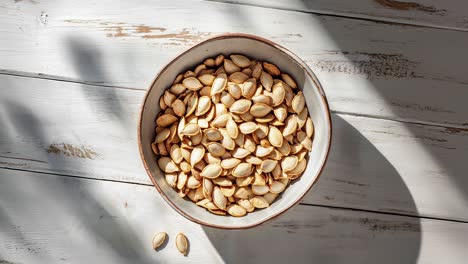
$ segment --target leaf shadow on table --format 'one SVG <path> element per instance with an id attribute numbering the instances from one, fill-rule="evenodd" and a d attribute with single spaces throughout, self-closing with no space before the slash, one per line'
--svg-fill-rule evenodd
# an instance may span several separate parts
<path id="1" fill-rule="evenodd" d="M 314 263 L 416 263 L 421 243 L 421 224 L 419 218 L 362 211 L 349 209 L 331 208 L 321 205 L 300 204 L 279 218 L 261 226 L 252 229 L 229 231 L 203 227 L 206 234 L 225 262 L 232 263 L 240 259 L 247 263 Z M 333 200 L 342 200 L 341 204 L 352 203 L 354 198 L 366 208 L 374 208 L 373 197 L 387 188 L 391 189 L 390 193 L 407 202 L 404 206 L 408 210 L 417 211 L 414 201 L 407 187 L 395 169 L 377 149 L 357 130 L 340 117 L 334 114 L 333 120 L 334 128 L 333 143 L 328 163 L 322 175 L 304 200 L 318 204 L 325 199 L 324 203 L 333 204 Z M 361 178 L 366 184 L 358 183 Z"/>
<path id="2" fill-rule="evenodd" d="M 397 125 L 403 125 L 405 130 L 400 135 L 399 131 L 392 132 L 382 129 L 368 130 L 383 136 L 394 132 L 393 137 L 402 139 L 393 143 L 403 151 L 406 144 L 412 144 L 409 149 L 414 152 L 419 161 L 417 168 L 404 168 L 407 172 L 430 175 L 431 179 L 453 187 L 452 196 L 455 200 L 457 195 L 464 196 L 468 204 L 468 184 L 466 156 L 468 152 L 468 130 L 450 127 L 450 122 L 457 120 L 459 126 L 464 120 L 467 125 L 466 113 L 462 112 L 457 113 L 456 109 L 463 109 L 462 105 L 466 104 L 466 93 L 461 92 L 468 89 L 468 77 L 458 72 L 449 73 L 447 77 L 440 74 L 447 72 L 447 65 L 440 61 L 449 61 L 445 56 L 453 56 L 453 67 L 458 67 L 457 63 L 468 60 L 467 54 L 448 54 L 438 50 L 446 48 L 431 45 L 414 47 L 411 42 L 402 45 L 399 39 L 408 39 L 409 30 L 420 36 L 428 36 L 434 29 L 415 26 L 362 20 L 354 20 L 356 23 L 348 23 L 347 19 L 311 15 L 311 19 L 305 23 L 320 23 L 325 33 L 339 49 L 325 52 L 341 55 L 346 59 L 333 60 L 327 59 L 310 62 L 314 69 L 331 74 L 339 79 L 348 78 L 360 78 L 371 87 L 372 91 L 382 102 L 376 102 L 391 112 L 395 119 L 442 123 L 446 122 L 448 127 L 423 125 L 400 121 Z M 464 216 L 457 218 L 461 214 L 451 210 L 449 202 L 444 208 L 438 208 L 436 212 L 423 212 L 427 216 L 431 216 L 465 221 Z M 429 56 L 435 59 L 422 61 L 418 58 L 409 58 L 410 54 L 421 54 L 418 56 Z M 349 34 L 349 32 L 358 32 L 372 41 L 360 41 L 360 36 Z M 307 7 L 314 7 L 314 1 L 309 0 L 301 2 Z M 439 37 L 454 33 L 449 31 L 441 31 Z M 414 215 L 418 211 L 407 210 L 405 213 Z M 465 60 L 455 59 L 454 56 L 463 56 Z M 430 86 L 438 86 L 438 89 L 429 89 Z M 417 31 L 429 31 L 425 34 L 421 34 Z M 386 38 L 381 40 L 383 30 Z M 343 87 L 343 91 L 349 90 L 349 87 Z M 379 112 L 369 114 L 379 116 Z M 423 50 L 422 54 L 414 50 Z M 352 89 L 364 89 L 357 86 Z M 444 117 L 451 119 L 446 121 Z"/>
<path id="3" fill-rule="evenodd" d="M 99 183 L 93 180 L 77 180 L 72 177 L 63 175 L 42 175 L 35 177 L 22 175 L 15 177 L 8 175 L 0 178 L 0 186 L 17 186 L 13 188 L 3 188 L 0 198 L 0 232 L 5 232 L 6 236 L 13 238 L 9 243 L 19 246 L 18 250 L 24 251 L 25 255 L 36 261 L 41 260 L 45 263 L 57 262 L 63 258 L 74 257 L 81 260 L 88 259 L 91 263 L 100 260 L 111 260 L 115 263 L 154 263 L 145 246 L 127 220 L 122 218 L 113 205 L 109 206 L 100 201 L 92 189 Z M 47 125 L 42 123 L 27 106 L 3 100 L 2 105 L 8 110 L 3 116 L 2 123 L 11 124 L 19 124 L 10 132 L 16 136 L 39 139 L 41 143 L 48 142 L 48 135 L 44 134 L 42 128 Z M 72 233 L 66 236 L 76 237 L 75 241 L 67 241 L 73 248 L 80 249 L 75 252 L 69 252 L 65 250 L 61 252 L 49 251 L 47 245 L 37 240 L 34 234 L 41 230 L 55 233 L 59 236 L 64 232 Z M 56 157 L 61 154 L 49 153 L 44 149 L 50 171 L 60 172 L 61 168 L 81 163 L 77 157 Z M 86 251 L 95 253 L 99 251 L 98 255 L 86 255 Z M 48 242 L 53 243 L 61 242 L 59 238 Z M 23 120 L 23 122 L 11 122 L 11 120 Z M 95 244 L 82 244 L 91 241 Z M 43 206 L 47 211 L 40 210 Z M 50 177 L 47 181 L 44 177 Z"/>
<path id="4" fill-rule="evenodd" d="M 101 62 L 101 58 L 102 54 L 99 50 L 98 45 L 93 45 L 94 40 L 84 37 L 70 36 L 66 38 L 66 42 L 69 52 L 69 56 L 76 70 L 79 75 L 91 78 L 92 83 L 97 85 L 109 83 L 109 79 L 104 71 L 105 67 Z M 105 112 L 110 119 L 117 119 L 122 128 L 127 132 L 127 136 L 129 136 L 128 128 L 135 126 L 135 120 L 128 116 L 123 102 L 119 96 L 119 91 L 117 87 L 95 86 L 91 86 L 87 85 L 82 91 L 88 100 L 89 106 L 94 111 Z M 129 67 L 127 71 L 131 71 L 131 65 L 122 65 L 122 67 Z M 89 89 L 92 87 L 97 89 Z"/>

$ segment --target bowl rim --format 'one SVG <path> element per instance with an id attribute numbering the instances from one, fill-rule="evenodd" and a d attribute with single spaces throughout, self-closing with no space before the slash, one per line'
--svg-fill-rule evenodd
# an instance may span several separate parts
<path id="1" fill-rule="evenodd" d="M 138 144 L 140 156 L 147 174 L 158 192 L 171 207 L 180 214 L 191 221 L 205 226 L 228 230 L 237 229 L 246 229 L 255 227 L 267 222 L 283 214 L 299 203 L 310 190 L 322 174 L 324 168 L 329 156 L 331 146 L 332 134 L 332 121 L 330 108 L 324 91 L 318 79 L 314 73 L 302 59 L 286 48 L 270 40 L 254 35 L 242 33 L 225 33 L 208 38 L 188 48 L 179 54 L 169 62 L 157 73 L 146 92 L 143 99 L 140 110 L 137 131 Z M 298 64 L 311 79 L 317 88 L 321 99 L 325 106 L 326 117 L 328 120 L 328 136 L 325 156 L 314 178 L 308 185 L 303 194 L 299 197 L 289 206 L 259 221 L 249 225 L 229 226 L 213 224 L 195 218 L 188 214 L 180 208 L 165 194 L 155 179 L 149 168 L 143 153 L 142 138 L 141 130 L 143 121 L 143 113 L 149 95 L 155 83 L 159 78 L 162 73 L 178 59 L 182 56 L 188 53 L 197 47 L 208 42 L 229 38 L 244 38 L 259 41 L 271 46 L 279 50 Z"/>

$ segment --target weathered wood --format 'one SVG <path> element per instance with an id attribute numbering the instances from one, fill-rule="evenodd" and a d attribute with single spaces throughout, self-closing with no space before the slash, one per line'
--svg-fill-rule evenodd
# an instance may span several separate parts
<path id="1" fill-rule="evenodd" d="M 5 14 L 0 17 L 0 30 L 2 34 L 2 43 L 0 68 L 4 74 L 18 71 L 42 77 L 62 78 L 91 83 L 146 89 L 157 71 L 181 51 L 205 38 L 225 32 L 242 32 L 256 34 L 276 41 L 294 51 L 315 70 L 327 93 L 332 107 L 335 111 L 400 120 L 440 124 L 467 128 L 466 114 L 468 110 L 464 95 L 468 87 L 466 69 L 468 34 L 461 32 L 376 22 L 241 5 L 198 1 L 133 1 L 116 4 L 108 1 L 68 1 L 66 5 L 57 5 L 51 2 L 10 1 L 2 4 Z"/>
<path id="2" fill-rule="evenodd" d="M 385 0 L 359 0 L 351 1 L 329 0 L 290 0 L 286 1 L 276 0 L 210 0 L 212 1 L 265 7 L 322 14 L 334 15 L 357 18 L 370 19 L 380 21 L 409 24 L 464 31 L 468 31 L 468 15 L 466 2 L 460 1 L 415 0 L 411 1 Z"/>
<path id="3" fill-rule="evenodd" d="M 409 124 L 399 122 L 336 114 L 333 117 L 333 138 L 331 155 L 323 174 L 304 202 L 308 203 L 425 216 L 464 220 L 468 220 L 468 204 L 464 190 L 468 190 L 466 155 L 468 151 L 468 130 Z M 10 168 L 147 184 L 151 184 L 141 164 L 136 141 L 136 126 L 140 105 L 144 92 L 126 89 L 94 86 L 66 82 L 7 76 L 0 76 L 2 88 L 0 123 L 0 166 Z"/>
<path id="4" fill-rule="evenodd" d="M 179 215 L 167 205 L 152 187 L 130 184 L 63 177 L 1 169 L 0 174 L 0 240 L 0 263 L 211 263 L 284 263 L 291 259 L 296 263 L 308 263 L 312 260 L 323 263 L 464 263 L 468 254 L 462 247 L 468 243 L 468 224 L 337 209 L 300 205 L 273 221 L 257 228 L 238 231 L 217 230 L 196 225 Z M 178 232 L 185 232 L 190 242 L 188 257 L 183 257 L 175 248 L 175 237 Z M 169 237 L 162 249 L 156 252 L 150 247 L 154 233 L 166 231 Z"/>

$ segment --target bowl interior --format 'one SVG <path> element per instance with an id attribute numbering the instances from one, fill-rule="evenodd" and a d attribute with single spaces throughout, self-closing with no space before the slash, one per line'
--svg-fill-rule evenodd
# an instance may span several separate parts
<path id="1" fill-rule="evenodd" d="M 283 212 L 300 200 L 317 178 L 326 159 L 329 147 L 331 128 L 328 106 L 317 81 L 311 72 L 307 72 L 295 59 L 296 57 L 280 47 L 276 47 L 263 41 L 243 36 L 231 36 L 229 37 L 219 37 L 205 41 L 187 51 L 178 57 L 162 70 L 147 95 L 142 111 L 140 132 L 141 152 L 148 171 L 154 182 L 158 185 L 162 195 L 179 212 L 190 219 L 202 224 L 225 228 L 240 228 L 253 226 L 263 222 Z M 164 90 L 170 86 L 177 75 L 199 64 L 208 57 L 214 57 L 220 54 L 226 54 L 240 53 L 252 58 L 271 62 L 277 65 L 281 71 L 290 74 L 295 80 L 304 93 L 309 113 L 314 123 L 314 133 L 313 148 L 309 155 L 308 165 L 303 175 L 294 181 L 287 188 L 269 208 L 258 210 L 240 218 L 220 216 L 211 213 L 189 201 L 182 198 L 166 183 L 163 172 L 159 168 L 150 146 L 154 139 L 155 117 L 160 110 L 158 101 Z"/>

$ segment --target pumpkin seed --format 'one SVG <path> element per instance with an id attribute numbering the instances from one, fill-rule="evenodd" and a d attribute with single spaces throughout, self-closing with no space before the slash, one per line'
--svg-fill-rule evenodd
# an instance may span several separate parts
<path id="1" fill-rule="evenodd" d="M 242 200 L 238 200 L 237 203 L 247 211 L 245 212 L 253 212 L 255 208 L 253 206 L 250 202 L 249 200 L 245 199 L 240 199 Z"/>
<path id="2" fill-rule="evenodd" d="M 263 198 L 269 203 L 267 204 L 272 204 L 276 199 L 278 196 L 278 194 L 275 194 L 270 192 L 264 195 L 263 194 Z"/>
<path id="3" fill-rule="evenodd" d="M 227 81 L 227 77 L 226 74 L 222 73 L 218 75 L 213 82 L 211 90 L 211 94 L 212 96 L 216 94 L 221 93 L 224 89 L 226 85 Z"/>
<path id="4" fill-rule="evenodd" d="M 216 164 L 210 164 L 205 167 L 200 174 L 202 176 L 208 178 L 213 179 L 221 175 L 222 171 L 222 167 L 218 164 L 214 163 Z"/>
<path id="5" fill-rule="evenodd" d="M 236 204 L 233 204 L 227 207 L 227 212 L 231 215 L 237 217 L 241 217 L 246 215 L 247 211 L 242 207 Z"/>
<path id="6" fill-rule="evenodd" d="M 195 176 L 190 176 L 189 178 L 188 176 L 187 183 L 186 182 L 187 186 L 187 187 L 191 189 L 195 189 L 199 187 L 200 185 L 201 187 L 201 182 L 194 177 Z"/>
<path id="7" fill-rule="evenodd" d="M 196 78 L 194 77 L 188 77 L 183 80 L 182 83 L 186 88 L 193 91 L 197 91 L 203 87 L 202 83 Z"/>
<path id="8" fill-rule="evenodd" d="M 243 148 L 236 148 L 232 151 L 232 155 L 234 158 L 241 159 L 242 159 L 249 155 L 251 152 Z"/>
<path id="9" fill-rule="evenodd" d="M 208 140 L 213 141 L 217 141 L 222 139 L 222 135 L 221 134 L 218 130 L 214 128 L 212 128 L 204 130 L 205 135 L 207 136 Z"/>
<path id="10" fill-rule="evenodd" d="M 228 59 L 224 59 L 224 65 L 223 65 L 226 72 L 230 74 L 235 72 L 239 72 L 240 71 L 240 67 L 233 63 L 234 62 Z"/>
<path id="11" fill-rule="evenodd" d="M 198 99 L 198 105 L 195 114 L 197 116 L 201 116 L 208 112 L 211 108 L 211 101 L 209 97 L 207 96 L 203 96 Z"/>
<path id="12" fill-rule="evenodd" d="M 265 173 L 267 173 L 271 172 L 275 168 L 278 163 L 276 160 L 266 159 L 267 160 L 263 160 L 260 166 L 261 170 Z"/>
<path id="13" fill-rule="evenodd" d="M 257 131 L 258 125 L 256 123 L 252 122 L 246 122 L 239 125 L 239 129 L 244 135 L 253 133 L 256 129 Z"/>
<path id="14" fill-rule="evenodd" d="M 215 59 L 215 64 L 216 66 L 220 66 L 222 64 L 224 60 L 224 56 L 222 54 L 218 55 Z"/>
<path id="15" fill-rule="evenodd" d="M 227 199 L 223 194 L 221 191 L 220 187 L 216 186 L 213 189 L 213 198 L 212 196 L 213 202 L 219 209 L 224 210 L 226 209 L 227 203 Z"/>
<path id="16" fill-rule="evenodd" d="M 177 174 L 175 173 L 166 173 L 165 175 L 165 179 L 169 186 L 174 187 L 176 186 L 177 180 Z"/>
<path id="17" fill-rule="evenodd" d="M 220 186 L 227 187 L 233 186 L 233 185 L 232 181 L 225 177 L 218 177 L 214 179 L 213 178 L 213 182 L 218 185 Z"/>
<path id="18" fill-rule="evenodd" d="M 230 57 L 233 63 L 242 68 L 244 68 L 250 66 L 251 62 L 250 59 L 243 55 L 234 54 L 236 55 L 231 55 Z"/>
<path id="19" fill-rule="evenodd" d="M 272 109 L 272 107 L 266 104 L 262 103 L 255 103 L 250 109 L 250 114 L 255 117 L 263 117 L 270 113 L 270 112 Z"/>
<path id="20" fill-rule="evenodd" d="M 164 114 L 160 116 L 159 116 L 156 121 L 157 126 L 162 127 L 166 127 L 171 125 L 175 122 L 177 121 L 177 117 L 174 116 L 170 114 Z"/>
<path id="21" fill-rule="evenodd" d="M 245 82 L 249 77 L 249 76 L 242 72 L 234 72 L 229 76 L 229 80 L 235 83 L 240 84 Z"/>
<path id="22" fill-rule="evenodd" d="M 291 88 L 296 89 L 297 87 L 297 85 L 293 79 L 287 74 L 283 74 L 285 73 L 281 74 L 281 76 L 284 82 L 285 81 Z"/>
<path id="23" fill-rule="evenodd" d="M 192 136 L 199 134 L 201 130 L 200 131 L 200 127 L 196 124 L 188 123 L 184 128 L 182 132 L 183 135 Z"/>
<path id="24" fill-rule="evenodd" d="M 305 106 L 305 98 L 302 92 L 303 91 L 299 91 L 293 98 L 292 103 L 292 105 L 291 105 L 294 111 L 299 114 L 304 108 Z"/>
<path id="25" fill-rule="evenodd" d="M 284 172 L 288 172 L 294 169 L 298 164 L 298 159 L 296 156 L 292 155 L 284 158 L 281 163 L 281 167 L 283 171 Z"/>
<path id="26" fill-rule="evenodd" d="M 265 198 L 261 196 L 256 196 L 251 199 L 250 200 L 251 204 L 256 208 L 258 208 L 260 209 L 269 207 L 269 204 Z"/>
<path id="27" fill-rule="evenodd" d="M 273 182 L 270 186 L 270 192 L 274 194 L 278 194 L 282 192 L 283 192 L 286 187 L 286 185 L 279 181 L 273 181 Z"/>
<path id="28" fill-rule="evenodd" d="M 241 161 L 240 159 L 234 158 L 228 158 L 230 159 L 225 159 L 221 161 L 221 167 L 224 169 L 231 169 L 238 165 Z"/>
<path id="29" fill-rule="evenodd" d="M 203 85 L 210 86 L 212 85 L 215 79 L 215 76 L 211 74 L 204 74 L 198 77 L 198 78 Z"/>
<path id="30" fill-rule="evenodd" d="M 159 157 L 158 164 L 159 166 L 164 172 L 168 173 L 175 172 L 179 171 L 179 169 L 175 163 L 168 157 L 161 157 L 160 159 Z"/>
<path id="31" fill-rule="evenodd" d="M 191 153 L 190 158 L 190 164 L 192 167 L 196 164 L 202 160 L 205 153 L 205 149 L 203 146 L 199 145 L 195 147 L 194 148 Z"/>
<path id="32" fill-rule="evenodd" d="M 305 127 L 306 133 L 309 138 L 312 138 L 314 132 L 314 128 L 313 123 L 310 117 L 308 117 L 306 122 Z"/>
<path id="33" fill-rule="evenodd" d="M 261 75 L 260 76 L 260 81 L 262 85 L 267 91 L 271 91 L 271 90 L 273 83 L 273 79 L 271 75 L 269 73 L 262 71 Z"/>
<path id="34" fill-rule="evenodd" d="M 252 185 L 252 192 L 256 195 L 263 195 L 269 192 L 270 188 L 268 186 L 264 185 Z"/>
<path id="35" fill-rule="evenodd" d="M 226 129 L 230 137 L 234 139 L 238 137 L 239 131 L 236 123 L 233 119 L 229 119 L 226 124 Z"/>
<path id="36" fill-rule="evenodd" d="M 216 157 L 220 157 L 224 155 L 226 151 L 226 150 L 224 147 L 224 146 L 217 142 L 213 142 L 211 143 L 210 143 L 206 146 L 208 151 L 214 156 Z"/>
<path id="37" fill-rule="evenodd" d="M 165 241 L 167 237 L 167 233 L 165 232 L 159 232 L 161 233 L 157 233 L 153 238 L 152 243 L 153 249 L 158 249 Z"/>
<path id="38" fill-rule="evenodd" d="M 256 79 L 254 78 L 249 78 L 251 79 L 247 79 L 243 84 L 242 89 L 242 96 L 243 96 L 248 99 L 250 99 L 255 95 L 256 87 Z"/>
<path id="39" fill-rule="evenodd" d="M 230 112 L 235 113 L 241 114 L 245 113 L 250 110 L 251 104 L 252 104 L 250 100 L 244 99 L 240 99 L 236 101 L 230 106 Z"/>
<path id="40" fill-rule="evenodd" d="M 250 163 L 240 163 L 233 169 L 232 174 L 235 177 L 247 177 L 251 173 L 251 169 L 252 167 Z"/>
<path id="41" fill-rule="evenodd" d="M 178 233 L 176 237 L 176 246 L 179 252 L 186 256 L 187 253 L 188 245 L 188 241 L 186 237 L 183 233 Z"/>
<path id="42" fill-rule="evenodd" d="M 269 128 L 268 139 L 271 144 L 272 145 L 278 148 L 280 148 L 283 144 L 283 136 L 281 132 L 278 128 L 274 126 L 270 126 Z"/>
<path id="43" fill-rule="evenodd" d="M 274 76 L 276 76 L 280 75 L 280 71 L 276 65 L 275 65 L 267 62 L 263 62 L 263 68 L 270 74 Z"/>
<path id="44" fill-rule="evenodd" d="M 286 137 L 286 136 L 291 135 L 296 131 L 297 127 L 297 119 L 296 115 L 292 115 L 288 117 L 287 118 L 285 121 L 285 126 L 283 130 L 283 136 Z"/>
<path id="45" fill-rule="evenodd" d="M 242 95 L 242 91 L 239 85 L 235 83 L 228 83 L 228 90 L 231 95 L 234 99 L 240 99 L 240 98 Z"/>
<path id="46" fill-rule="evenodd" d="M 177 84 L 172 85 L 170 89 L 169 90 L 172 94 L 176 95 L 180 95 L 181 94 L 185 91 L 186 91 L 186 87 L 181 84 L 177 83 Z"/>

